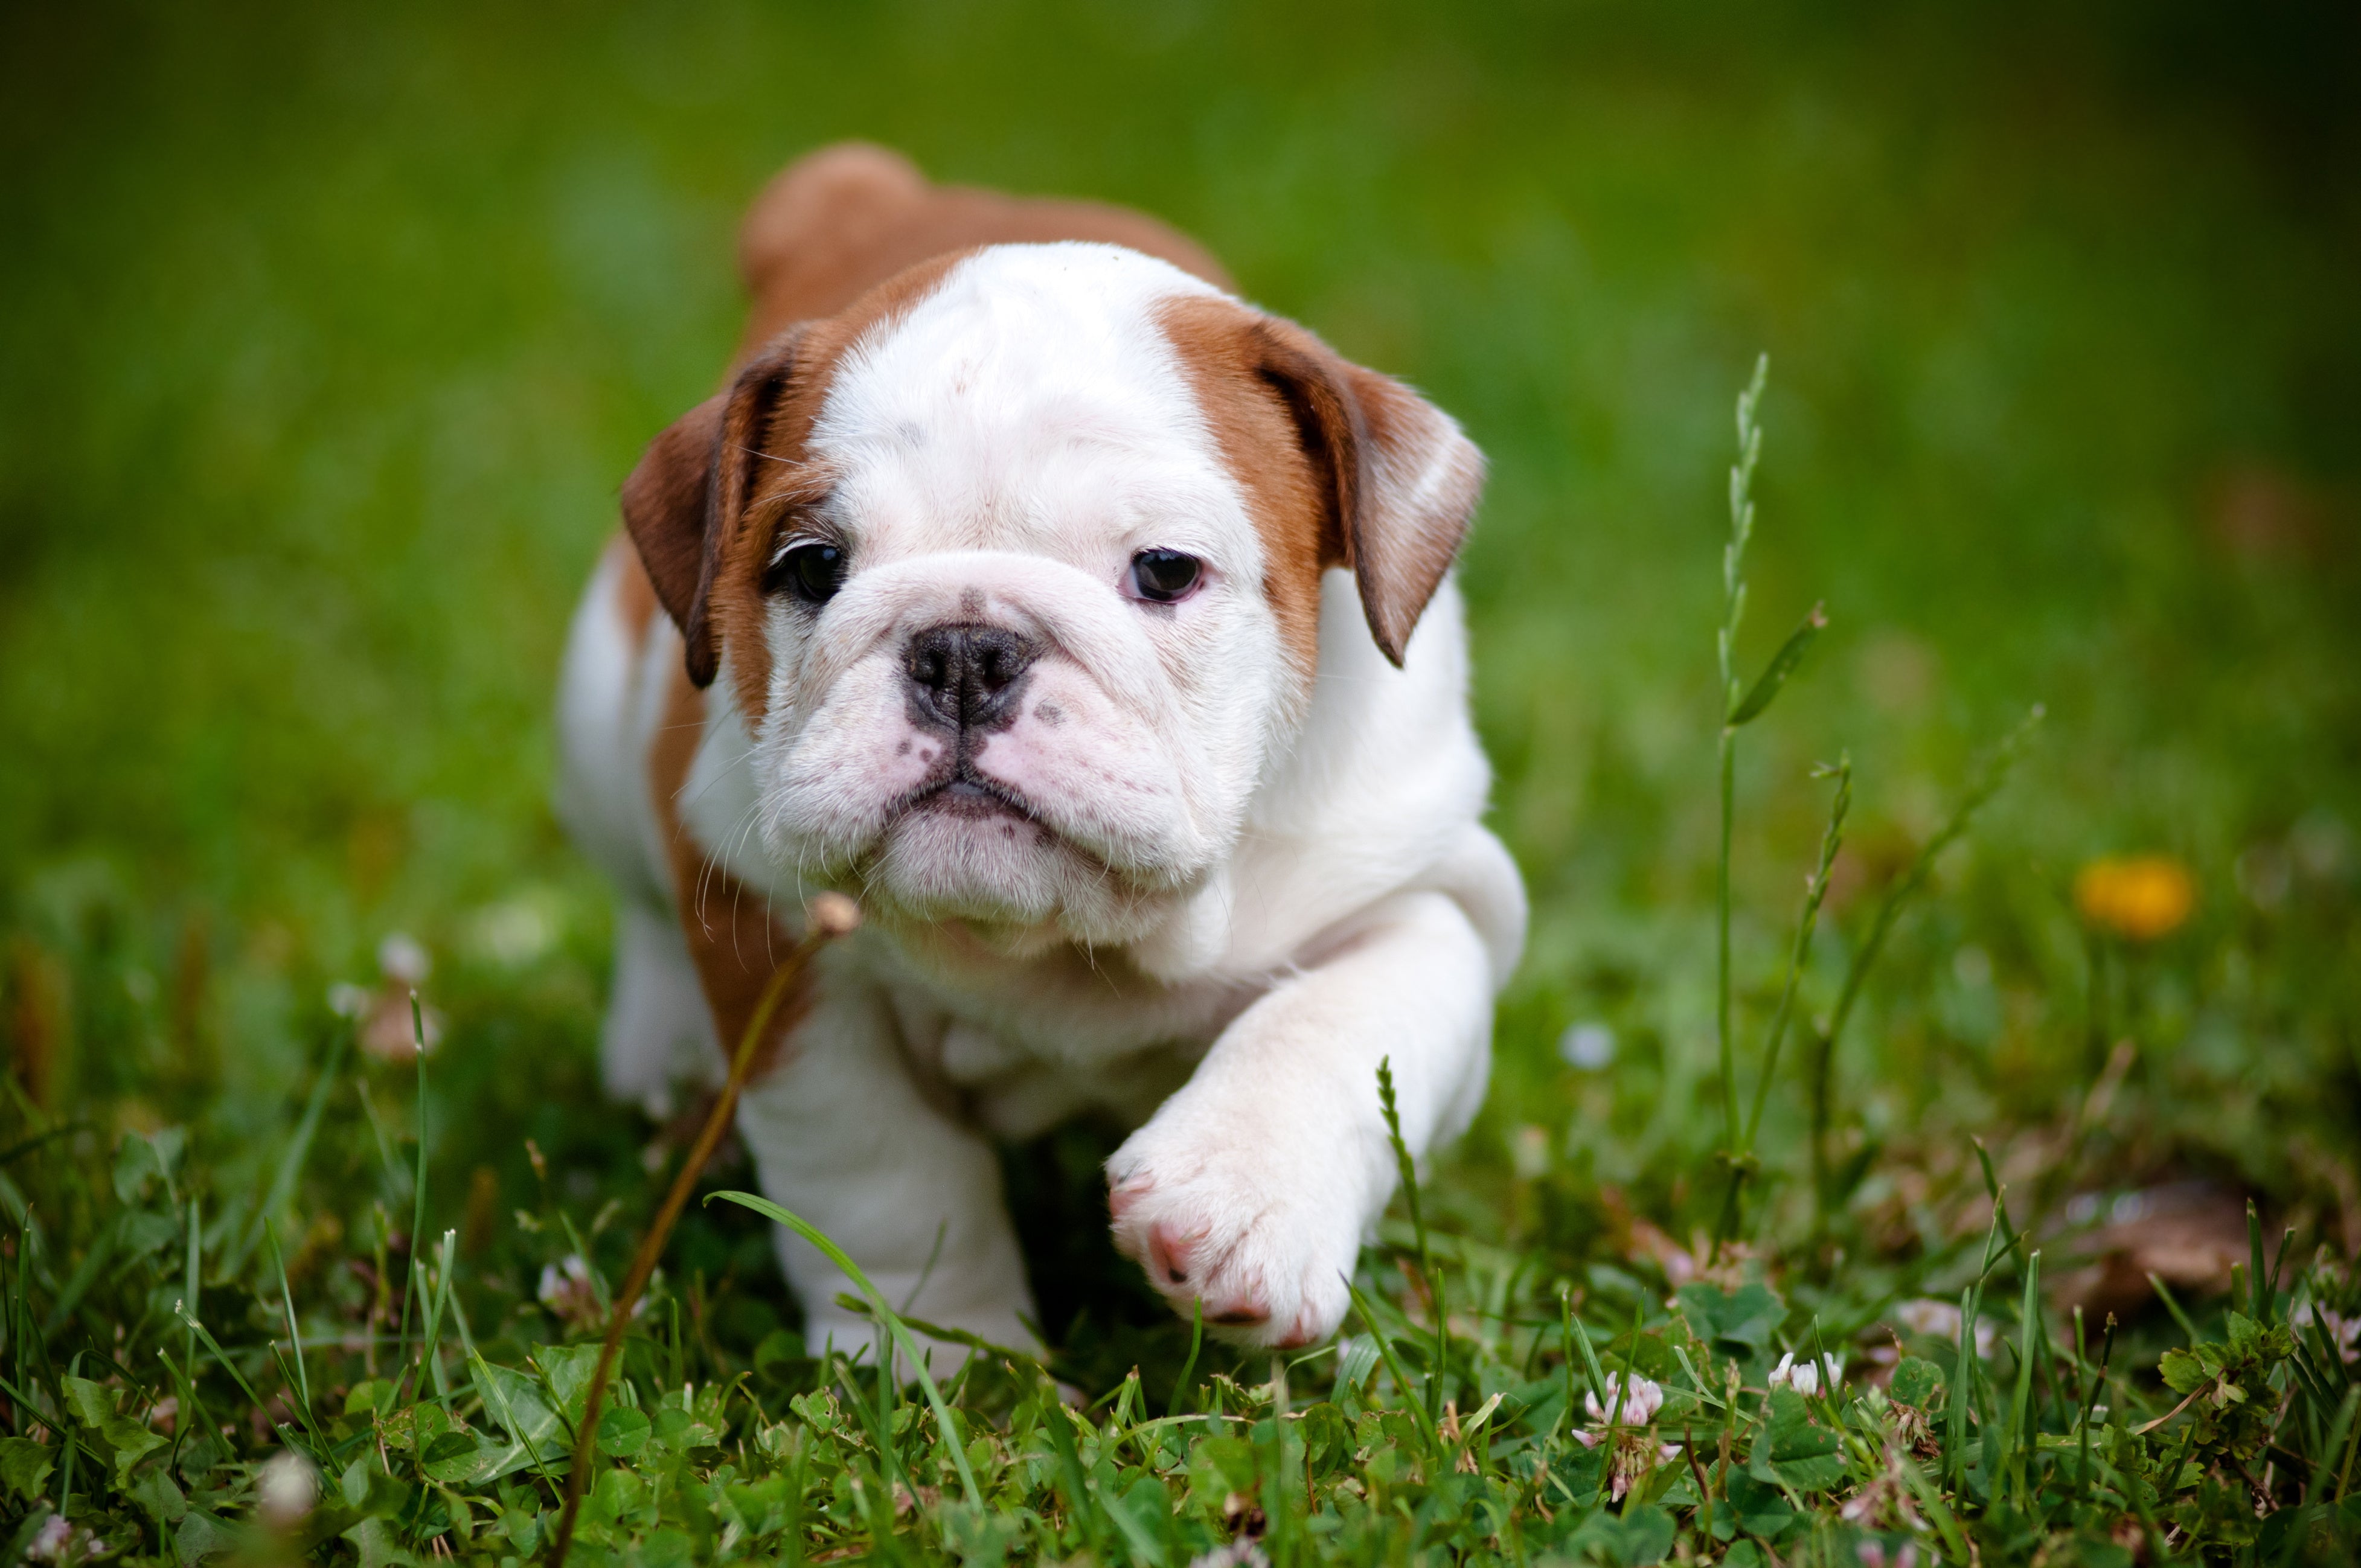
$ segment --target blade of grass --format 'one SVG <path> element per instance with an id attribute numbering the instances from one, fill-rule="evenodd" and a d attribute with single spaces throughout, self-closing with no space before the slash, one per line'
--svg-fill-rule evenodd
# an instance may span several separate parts
<path id="1" fill-rule="evenodd" d="M 1946 1414 L 1945 1468 L 1947 1481 L 1956 1488 L 1964 1471 L 1968 1416 L 1977 1369 L 1974 1331 L 1980 1289 L 1972 1284 L 1962 1290 L 1960 1302 L 1960 1334 L 1952 1388 Z"/>
<path id="2" fill-rule="evenodd" d="M 64 1324 L 114 1252 L 124 1215 L 119 1213 L 98 1230 L 82 1259 L 52 1302 L 39 1331 L 45 1338 L 53 1334 Z"/>
<path id="3" fill-rule="evenodd" d="M 199 1311 L 200 1300 L 202 1231 L 200 1197 L 193 1190 L 190 1195 L 186 1214 L 186 1250 L 183 1300 L 192 1315 Z M 182 1360 L 192 1367 L 194 1364 L 194 1334 L 184 1329 Z"/>
<path id="4" fill-rule="evenodd" d="M 1192 1303 L 1192 1327 L 1190 1351 L 1173 1390 L 1168 1408 L 1168 1416 L 1178 1416 L 1202 1349 L 1203 1335 L 1202 1300 L 1200 1297 Z"/>
<path id="5" fill-rule="evenodd" d="M 1834 776 L 1836 783 L 1817 865 L 1807 880 L 1806 892 L 1783 987 L 1767 1036 L 1756 1091 L 1744 1130 L 1742 1149 L 1752 1151 L 1763 1115 L 1803 970 L 1828 888 L 1831 867 L 1842 842 L 1844 823 L 1849 810 L 1851 786 L 1851 763 L 1847 753 L 1833 767 L 1820 770 L 1822 776 Z"/>
<path id="6" fill-rule="evenodd" d="M 1789 678 L 1812 642 L 1828 624 L 1824 604 L 1817 603 L 1781 646 L 1742 700 L 1730 712 L 1726 722 L 1730 729 L 1742 728 L 1763 714 Z"/>
<path id="7" fill-rule="evenodd" d="M 1069 1422 L 1076 1420 L 1060 1401 L 1050 1405 L 1044 1412 L 1043 1424 L 1049 1431 L 1059 1465 L 1059 1472 L 1075 1522 L 1093 1557 L 1104 1561 L 1105 1554 L 1097 1524 L 1093 1496 L 1088 1487 Z"/>
<path id="8" fill-rule="evenodd" d="M 1448 1314 L 1442 1277 L 1433 1263 L 1426 1226 L 1423 1220 L 1415 1166 L 1400 1130 L 1395 1088 L 1389 1058 L 1381 1058 L 1378 1071 L 1380 1103 L 1401 1187 L 1411 1218 L 1422 1281 L 1429 1293 L 1433 1308 L 1435 1343 L 1432 1368 L 1427 1381 L 1426 1400 L 1430 1422 L 1440 1422 L 1443 1387 L 1448 1345 Z"/>
<path id="9" fill-rule="evenodd" d="M 211 1413 L 197 1392 L 192 1377 L 193 1363 L 187 1372 L 159 1345 L 156 1351 L 157 1356 L 165 1365 L 173 1381 L 176 1392 L 181 1401 L 183 1419 L 178 1421 L 172 1463 L 177 1464 L 180 1446 L 192 1431 L 216 1430 Z M 186 1335 L 190 1343 L 193 1344 L 193 1335 Z"/>
<path id="10" fill-rule="evenodd" d="M 413 1027 L 414 1065 L 416 1073 L 416 1123 L 417 1150 L 413 1180 L 413 1223 L 407 1251 L 408 1263 L 397 1355 L 400 1363 L 408 1362 L 412 1310 L 424 1277 L 422 1261 L 426 1218 L 426 1197 L 429 1153 L 428 1121 L 428 1084 L 422 1005 L 414 989 L 409 996 Z"/>
<path id="11" fill-rule="evenodd" d="M 2248 1271 L 2248 1293 L 2249 1315 L 2260 1325 L 2267 1327 L 2270 1324 L 2271 1283 L 2266 1272 L 2262 1229 L 2257 1210 L 2253 1199 L 2248 1197 L 2246 1206 L 2246 1215 L 2250 1250 L 2250 1266 Z"/>
<path id="12" fill-rule="evenodd" d="M 223 1276 L 236 1278 L 258 1242 L 262 1221 L 281 1212 L 291 1198 L 341 1067 L 346 1043 L 341 1032 L 331 1047 L 328 1060 L 313 1087 L 294 1133 L 259 1206 L 244 1229 L 241 1240 L 224 1262 Z"/>
<path id="13" fill-rule="evenodd" d="M 563 1483 L 550 1473 L 531 1434 L 516 1418 L 513 1409 L 480 1352 L 471 1351 L 468 1357 L 471 1378 L 479 1398 L 489 1409 L 496 1409 L 499 1418 L 524 1449 L 535 1471 L 551 1488 L 553 1497 L 563 1498 Z"/>
<path id="14" fill-rule="evenodd" d="M 883 1324 L 893 1346 L 908 1361 L 931 1407 L 968 1502 L 980 1503 L 982 1495 L 963 1451 L 960 1429 L 906 1327 L 860 1266 L 829 1238 L 805 1221 L 770 1201 L 750 1193 L 724 1190 L 708 1195 L 706 1202 L 725 1200 L 746 1207 L 796 1233 L 836 1264 L 866 1297 L 873 1315 Z M 880 1376 L 890 1385 L 895 1380 L 890 1354 L 881 1363 Z"/>
<path id="15" fill-rule="evenodd" d="M 1816 769 L 1816 776 L 1832 776 L 1837 780 L 1816 866 L 1809 875 L 1782 988 L 1766 1037 L 1751 1109 L 1728 1163 L 1729 1183 L 1716 1225 L 1716 1250 L 1742 1229 L 1744 1191 L 1760 1165 L 1754 1152 L 1760 1124 L 1765 1110 L 1800 981 L 1827 891 L 1832 864 L 1840 845 L 1850 797 L 1851 766 L 1848 754 L 1834 766 Z"/>
<path id="16" fill-rule="evenodd" d="M 2285 1229 L 2278 1253 L 2274 1259 L 2270 1275 L 2268 1298 L 2272 1303 L 2276 1321 L 2276 1305 L 2282 1271 L 2295 1236 L 2295 1228 L 2290 1226 Z"/>
<path id="17" fill-rule="evenodd" d="M 2035 1445 L 2027 1428 L 2031 1418 L 2031 1395 L 2037 1363 L 2036 1341 L 2039 1327 L 2038 1283 L 2041 1254 L 2037 1250 L 2027 1256 L 2020 1313 L 2017 1378 L 2006 1433 L 2007 1449 L 2004 1452 L 2004 1468 L 2015 1476 L 2020 1499 L 2029 1501 L 2029 1456 Z"/>
<path id="18" fill-rule="evenodd" d="M 1813 1054 L 1812 1128 L 1816 1234 L 1825 1226 L 1829 1168 L 1828 1139 L 1833 1122 L 1832 1059 L 1868 978 L 1881 957 L 1902 909 L 1924 884 L 1942 853 L 1965 834 L 1978 812 L 1998 793 L 2047 713 L 2043 706 L 2036 703 L 1980 765 L 1951 815 L 1889 888 L 1875 912 L 1868 935 L 1849 965 L 1826 1028 L 1817 1033 Z"/>
<path id="19" fill-rule="evenodd" d="M 1351 1300 L 1369 1331 L 1380 1357 L 1427 1440 L 1431 1452 L 1441 1453 L 1439 1426 L 1421 1401 L 1412 1397 L 1413 1384 L 1397 1356 L 1367 1299 L 1348 1277 L 1345 1280 Z"/>
<path id="20" fill-rule="evenodd" d="M 439 1354 L 442 1322 L 451 1287 L 456 1231 L 446 1230 L 440 1245 L 436 1272 L 423 1324 L 420 1340 L 420 1359 L 439 1399 L 447 1400 L 451 1390 Z M 418 1276 L 422 1283 L 426 1283 L 423 1268 Z"/>
<path id="21" fill-rule="evenodd" d="M 1563 1340 L 1563 1360 L 1565 1402 L 1565 1418 L 1571 1430 L 1579 1430 L 1580 1409 L 1576 1402 L 1574 1372 L 1575 1354 L 1574 1346 L 1575 1334 L 1570 1287 L 1561 1289 L 1561 1314 Z M 1692 1368 L 1691 1376 L 1695 1382 L 1695 1374 Z"/>
<path id="22" fill-rule="evenodd" d="M 2100 1393 L 2105 1388 L 2113 1345 L 2117 1327 L 2115 1316 L 2110 1311 L 2104 1325 L 2099 1356 L 2078 1414 L 2077 1426 L 2080 1436 L 2080 1472 L 2077 1484 L 2077 1499 L 2087 1499 L 2091 1473 L 2090 1424 Z M 2076 1312 L 2079 1343 L 2081 1310 L 2078 1306 Z"/>
<path id="23" fill-rule="evenodd" d="M 268 1406 L 232 1359 L 201 1321 L 186 1312 L 184 1304 L 175 1300 L 175 1313 L 192 1332 L 246 1396 L 254 1409 L 267 1411 Z M 306 1453 L 306 1456 L 325 1472 L 327 1465 L 325 1452 L 312 1452 L 296 1438 L 294 1429 L 284 1422 L 273 1422 L 276 1429 L 290 1445 Z"/>
<path id="24" fill-rule="evenodd" d="M 58 1514 L 62 1519 L 71 1516 L 74 1476 L 81 1444 L 71 1423 L 61 1423 L 60 1429 L 64 1449 Z M 67 1375 L 71 1378 L 78 1374 L 82 1358 L 80 1352 L 69 1361 Z"/>
<path id="25" fill-rule="evenodd" d="M 2322 1457 L 2314 1462 L 2305 1487 L 2301 1508 L 2307 1514 L 2323 1503 L 2323 1492 L 2335 1457 L 2343 1450 L 2353 1428 L 2357 1409 L 2361 1409 L 2361 1390 L 2350 1391 L 2336 1409 L 2325 1447 L 2321 1450 Z M 2293 1562 L 2305 1535 L 2303 1517 L 2300 1514 L 2292 1528 L 2287 1531 L 2278 1561 L 2281 1567 Z"/>
<path id="26" fill-rule="evenodd" d="M 299 1323 L 280 1246 L 276 1238 L 275 1228 L 266 1218 L 264 1228 L 281 1292 L 281 1301 L 293 1354 L 296 1386 L 306 1426 L 312 1425 L 312 1398 Z"/>
<path id="27" fill-rule="evenodd" d="M 1569 1311 L 1568 1317 L 1575 1343 L 1582 1355 L 1586 1373 L 1594 1392 L 1604 1395 L 1607 1386 L 1602 1367 L 1582 1320 Z"/>
<path id="28" fill-rule="evenodd" d="M 1930 1481 L 1916 1463 L 1905 1458 L 1896 1466 L 1905 1483 L 1916 1498 L 1942 1538 L 1950 1562 L 1970 1563 L 1974 1561 L 1961 1526 L 1938 1487 Z"/>
<path id="29" fill-rule="evenodd" d="M 2152 1271 L 2147 1275 L 2151 1286 L 2186 1337 L 2188 1345 L 2192 1347 L 2201 1343 L 2202 1337 L 2194 1324 L 2163 1280 Z"/>

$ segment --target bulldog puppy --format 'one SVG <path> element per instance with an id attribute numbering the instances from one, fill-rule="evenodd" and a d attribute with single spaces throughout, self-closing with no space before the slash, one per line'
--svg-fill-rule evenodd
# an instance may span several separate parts
<path id="1" fill-rule="evenodd" d="M 1466 634 L 1450 571 L 1479 493 L 1483 461 L 1451 420 L 1402 384 L 1345 361 L 1307 331 L 1243 303 L 1196 245 L 1136 214 L 933 186 L 894 154 L 842 146 L 795 164 L 761 195 L 742 232 L 752 321 L 725 389 L 657 437 L 622 488 L 623 522 L 574 621 L 562 688 L 563 814 L 619 890 L 616 973 L 602 1050 L 609 1086 L 661 1113 L 677 1082 L 715 1081 L 816 890 L 850 892 L 869 920 L 816 963 L 738 1114 L 764 1192 L 834 1237 L 893 1300 L 997 1343 L 1035 1346 L 1029 1294 L 991 1146 L 1092 1111 L 1137 1127 L 1106 1167 L 1115 1238 L 1177 1310 L 1244 1344 L 1302 1346 L 1336 1330 L 1357 1248 L 1396 1186 L 1376 1080 L 1389 1057 L 1406 1141 L 1419 1156 L 1465 1128 L 1485 1091 L 1493 998 L 1521 952 L 1526 907 L 1511 860 L 1481 824 L 1489 775 L 1466 711 Z M 867 1344 L 872 1330 L 835 1303 L 849 1283 L 813 1248 L 783 1235 L 779 1251 L 815 1343 Z"/>

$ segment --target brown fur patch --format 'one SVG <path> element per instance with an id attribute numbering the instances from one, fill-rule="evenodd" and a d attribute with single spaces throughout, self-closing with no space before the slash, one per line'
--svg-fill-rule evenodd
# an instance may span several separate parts
<path id="1" fill-rule="evenodd" d="M 651 793 L 671 874 L 675 909 L 726 1061 L 735 1051 L 752 1020 L 761 994 L 796 938 L 773 916 L 768 902 L 708 857 L 685 829 L 675 806 L 702 739 L 707 711 L 706 695 L 689 680 L 685 667 L 675 667 L 669 677 L 663 716 L 649 757 Z M 776 1067 L 788 1036 L 807 1010 L 810 984 L 807 978 L 774 1013 L 756 1056 L 750 1082 Z"/>
<path id="2" fill-rule="evenodd" d="M 725 416 L 722 441 L 743 441 L 746 451 L 721 453 L 717 472 L 730 475 L 732 463 L 744 464 L 743 477 L 731 479 L 723 491 L 743 499 L 707 522 L 716 530 L 712 576 L 705 589 L 710 637 L 731 652 L 731 676 L 751 731 L 766 714 L 772 660 L 763 627 L 767 609 L 761 583 L 780 526 L 797 507 L 824 496 L 829 478 L 806 459 L 807 444 L 843 356 L 873 333 L 884 332 L 927 297 L 968 251 L 938 256 L 889 278 L 832 317 L 791 327 L 754 365 L 766 365 L 774 354 L 785 356 L 785 367 L 774 378 L 744 373 Z"/>
<path id="3" fill-rule="evenodd" d="M 1263 591 L 1278 622 L 1283 644 L 1306 683 L 1316 669 L 1321 575 L 1327 566 L 1344 564 L 1333 496 L 1303 449 L 1294 418 L 1282 398 L 1259 372 L 1262 357 L 1257 313 L 1230 300 L 1176 297 L 1160 309 L 1160 324 L 1180 357 L 1221 455 L 1243 490 L 1265 553 Z"/>
<path id="4" fill-rule="evenodd" d="M 791 322 L 836 314 L 887 278 L 930 258 L 993 244 L 1084 240 L 1119 245 L 1157 257 L 1227 291 L 1233 284 L 1216 260 L 1195 242 L 1145 214 L 1100 203 L 1011 196 L 976 189 L 932 184 L 906 158 L 871 144 L 845 143 L 815 151 L 785 170 L 757 196 L 741 229 L 739 262 L 754 303 L 740 356 L 750 355 Z"/>
<path id="5" fill-rule="evenodd" d="M 1333 565 L 1353 569 L 1371 633 L 1389 659 L 1399 666 L 1413 627 L 1456 556 L 1481 488 L 1483 460 L 1449 419 L 1401 383 L 1343 360 L 1309 331 L 1229 301 L 1170 301 L 1160 322 L 1186 367 L 1217 443 L 1246 493 L 1268 557 L 1264 586 L 1291 652 L 1309 667 L 1316 655 L 1319 575 Z"/>
<path id="6" fill-rule="evenodd" d="M 609 605 L 627 641 L 635 646 L 642 642 L 659 606 L 654 589 L 628 534 L 620 531 L 611 537 L 602 552 L 599 569 L 604 570 L 609 561 L 615 563 L 617 572 Z"/>

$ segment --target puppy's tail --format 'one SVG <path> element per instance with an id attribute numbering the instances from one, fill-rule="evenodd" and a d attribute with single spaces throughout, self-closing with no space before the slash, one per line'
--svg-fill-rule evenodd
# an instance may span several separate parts
<path id="1" fill-rule="evenodd" d="M 884 247 L 892 233 L 906 225 L 931 189 L 923 172 L 906 157 L 884 148 L 862 142 L 842 142 L 811 152 L 775 175 L 756 198 L 740 229 L 739 265 L 750 294 L 759 302 L 772 297 L 793 274 L 827 270 L 829 258 L 852 259 Z"/>

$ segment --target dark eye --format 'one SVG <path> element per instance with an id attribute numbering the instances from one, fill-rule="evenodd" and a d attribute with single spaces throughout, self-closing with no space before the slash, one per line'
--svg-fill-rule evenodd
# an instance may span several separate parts
<path id="1" fill-rule="evenodd" d="M 779 554 L 766 574 L 765 588 L 774 593 L 790 589 L 807 603 L 819 604 L 833 597 L 842 586 L 850 565 L 844 548 L 832 543 L 814 541 L 795 544 Z"/>
<path id="2" fill-rule="evenodd" d="M 1142 599 L 1167 604 L 1186 597 L 1199 583 L 1204 564 L 1198 558 L 1180 552 L 1164 549 L 1149 549 L 1138 553 L 1132 559 L 1132 579 Z"/>

